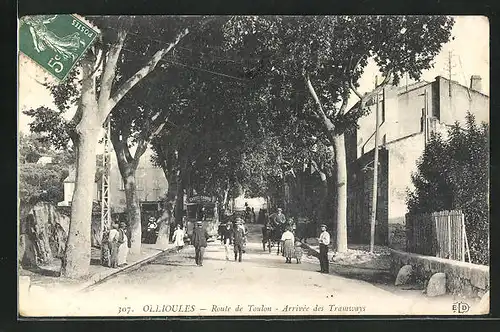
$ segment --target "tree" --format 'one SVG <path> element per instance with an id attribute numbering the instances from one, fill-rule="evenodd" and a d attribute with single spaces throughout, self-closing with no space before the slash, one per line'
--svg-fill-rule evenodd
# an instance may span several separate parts
<path id="1" fill-rule="evenodd" d="M 67 161 L 71 159 L 71 151 L 57 151 L 53 147 L 43 136 L 36 133 L 22 134 L 19 135 L 19 142 L 18 146 L 19 150 L 19 198 L 22 211 L 28 209 L 39 201 L 44 201 L 53 203 L 57 203 L 63 200 L 63 185 L 62 181 L 68 176 L 68 166 Z M 41 156 L 48 156 L 53 158 L 52 163 L 45 165 L 36 163 Z"/>
<path id="2" fill-rule="evenodd" d="M 71 216 L 71 221 L 66 252 L 62 266 L 61 275 L 67 277 L 77 277 L 87 274 L 90 263 L 90 220 L 92 205 L 92 181 L 95 170 L 95 155 L 97 139 L 104 123 L 117 104 L 142 80 L 155 69 L 162 58 L 169 52 L 193 29 L 200 28 L 206 20 L 202 17 L 167 17 L 163 16 L 133 17 L 90 17 L 89 20 L 101 30 L 100 38 L 81 59 L 79 65 L 64 83 L 50 87 L 60 114 L 63 113 L 75 103 L 77 107 L 74 117 L 68 122 L 60 121 L 70 126 L 68 131 L 77 152 L 76 181 Z"/>
<path id="3" fill-rule="evenodd" d="M 417 164 L 417 170 L 412 176 L 412 182 L 415 188 L 408 192 L 407 201 L 409 213 L 429 213 L 446 210 L 462 210 L 465 216 L 465 225 L 471 253 L 471 258 L 474 263 L 489 264 L 489 179 L 488 171 L 489 167 L 489 127 L 485 122 L 478 126 L 473 115 L 468 113 L 465 128 L 460 127 L 458 123 L 449 130 L 447 139 L 439 134 L 433 134 Z"/>
<path id="4" fill-rule="evenodd" d="M 418 79 L 422 70 L 430 68 L 432 61 L 440 50 L 442 45 L 449 40 L 453 22 L 451 18 L 440 16 L 330 16 L 287 17 L 247 16 L 229 21 L 225 26 L 228 48 L 236 48 L 247 54 L 258 54 L 263 57 L 256 75 L 265 78 L 270 71 L 288 81 L 289 88 L 296 91 L 307 89 L 316 104 L 307 101 L 297 109 L 308 113 L 333 149 L 334 159 L 334 179 L 330 179 L 336 192 L 335 208 L 337 215 L 337 251 L 341 252 L 347 250 L 347 232 L 346 219 L 347 197 L 347 180 L 344 133 L 356 125 L 357 119 L 365 114 L 366 110 L 365 104 L 389 82 L 397 83 L 401 74 L 407 72 L 411 78 Z M 373 58 L 384 76 L 383 82 L 371 93 L 363 95 L 357 90 L 359 80 L 369 58 Z M 361 100 L 357 107 L 347 110 L 347 105 L 352 90 Z"/>

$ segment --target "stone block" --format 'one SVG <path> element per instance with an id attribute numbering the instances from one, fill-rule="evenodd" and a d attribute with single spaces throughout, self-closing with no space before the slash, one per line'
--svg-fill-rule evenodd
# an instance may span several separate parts
<path id="1" fill-rule="evenodd" d="M 490 292 L 488 290 L 482 297 L 478 304 L 473 307 L 473 313 L 476 314 L 481 315 L 488 314 L 490 311 L 490 295 L 489 297 Z"/>
<path id="2" fill-rule="evenodd" d="M 475 287 L 486 290 L 489 289 L 489 275 L 478 269 L 475 269 L 471 271 L 471 276 L 470 281 L 471 279 L 471 284 Z"/>
<path id="3" fill-rule="evenodd" d="M 406 265 L 402 267 L 401 268 L 398 273 L 395 282 L 395 286 L 404 285 L 409 283 L 413 275 L 413 267 L 410 265 Z"/>
<path id="4" fill-rule="evenodd" d="M 429 280 L 427 287 L 426 294 L 431 297 L 438 296 L 446 294 L 446 274 L 441 272 L 432 275 L 432 276 Z"/>

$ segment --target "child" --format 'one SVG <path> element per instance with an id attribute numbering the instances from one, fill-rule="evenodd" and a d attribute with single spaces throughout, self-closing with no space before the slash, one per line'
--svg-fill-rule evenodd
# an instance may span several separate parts
<path id="1" fill-rule="evenodd" d="M 301 246 L 301 242 L 297 241 L 296 243 L 295 241 L 294 255 L 296 259 L 297 263 L 297 264 L 301 264 L 301 258 L 303 254 L 303 250 Z"/>

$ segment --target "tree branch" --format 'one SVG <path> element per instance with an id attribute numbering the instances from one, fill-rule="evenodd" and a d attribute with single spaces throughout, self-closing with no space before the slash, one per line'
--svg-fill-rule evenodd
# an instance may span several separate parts
<path id="1" fill-rule="evenodd" d="M 334 116 L 341 115 L 342 115 L 345 113 L 345 109 L 347 108 L 349 98 L 349 92 L 348 94 L 349 88 L 348 86 L 347 89 L 347 93 L 346 91 L 342 97 L 342 103 L 339 109 L 335 112 Z"/>
<path id="2" fill-rule="evenodd" d="M 151 130 L 149 138 L 151 140 L 159 134 L 163 128 L 167 121 L 169 116 L 166 113 L 164 116 L 160 116 L 159 113 L 157 113 L 158 115 L 153 121 L 151 125 Z"/>
<path id="3" fill-rule="evenodd" d="M 127 33 L 125 30 L 120 30 L 118 33 L 118 37 L 117 41 L 113 44 L 109 51 L 106 62 L 104 66 L 102 78 L 101 80 L 100 91 L 98 102 L 99 106 L 102 107 L 109 102 L 113 83 L 116 73 L 117 65 L 120 54 L 124 44 Z M 103 109 L 104 114 L 102 114 L 104 120 L 115 105 L 112 105 L 113 107 L 108 106 Z"/>
<path id="4" fill-rule="evenodd" d="M 137 146 L 136 151 L 135 151 L 133 160 L 134 166 L 137 166 L 138 162 L 139 162 L 140 158 L 145 152 L 147 148 L 148 144 L 146 139 L 142 138 L 138 140 Z"/>
<path id="5" fill-rule="evenodd" d="M 361 101 L 363 99 L 363 95 L 356 89 L 352 80 L 355 71 L 361 61 L 363 57 L 364 56 L 360 56 L 353 68 L 350 70 L 350 74 L 349 85 L 351 89 L 358 97 Z M 351 60 L 349 64 L 350 66 L 351 64 Z M 352 58 L 351 59 L 352 61 Z"/>
<path id="6" fill-rule="evenodd" d="M 117 152 L 118 151 L 117 155 L 122 155 L 124 161 L 128 163 L 132 162 L 134 160 L 132 156 L 128 147 L 127 141 L 128 139 L 128 135 L 123 132 L 112 127 L 111 129 L 110 138 L 113 145 L 113 146 Z"/>
<path id="7" fill-rule="evenodd" d="M 189 33 L 189 29 L 185 28 L 182 32 L 178 34 L 174 42 L 170 43 L 168 47 L 161 49 L 154 54 L 150 60 L 147 65 L 140 69 L 118 88 L 116 92 L 110 101 L 110 110 L 142 79 L 147 75 L 153 71 L 160 60 L 174 47 L 179 43 L 181 39 Z"/>
<path id="8" fill-rule="evenodd" d="M 366 102 L 375 96 L 380 93 L 380 92 L 390 81 L 392 74 L 392 70 L 389 69 L 385 74 L 384 72 L 384 79 L 381 84 L 377 85 L 373 90 L 360 97 L 360 104 L 359 109 L 364 109 Z"/>
<path id="9" fill-rule="evenodd" d="M 315 100 L 319 107 L 319 112 L 315 112 L 317 116 L 321 119 L 324 125 L 325 125 L 328 132 L 333 132 L 334 128 L 333 124 L 328 118 L 323 110 L 322 105 L 312 85 L 308 76 L 306 76 L 306 83 L 311 94 Z"/>

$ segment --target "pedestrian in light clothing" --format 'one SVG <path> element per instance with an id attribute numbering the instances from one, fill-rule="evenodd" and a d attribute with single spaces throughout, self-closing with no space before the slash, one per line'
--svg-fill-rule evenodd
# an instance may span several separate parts
<path id="1" fill-rule="evenodd" d="M 112 226 L 111 230 L 109 231 L 108 240 L 109 254 L 110 252 L 109 259 L 109 263 L 111 268 L 117 268 L 118 266 L 118 253 L 120 244 L 118 243 L 118 239 L 119 235 L 118 228 L 119 227 L 117 223 L 113 223 Z"/>
<path id="2" fill-rule="evenodd" d="M 294 256 L 294 247 L 295 239 L 290 227 L 291 226 L 287 226 L 286 230 L 282 235 L 281 240 L 283 243 L 282 252 L 283 250 L 283 255 L 286 259 L 286 263 L 291 263 L 292 256 L 293 258 Z"/>
<path id="3" fill-rule="evenodd" d="M 207 246 L 208 233 L 203 227 L 202 221 L 198 221 L 196 224 L 196 228 L 193 231 L 191 242 L 195 248 L 195 261 L 198 266 L 203 266 L 203 258 L 205 249 Z"/>
<path id="4" fill-rule="evenodd" d="M 177 224 L 176 229 L 176 230 L 173 235 L 173 240 L 178 252 L 183 248 L 184 244 L 184 232 L 180 224 Z"/>
<path id="5" fill-rule="evenodd" d="M 242 222 L 240 218 L 236 218 L 236 226 L 234 230 L 233 240 L 234 250 L 234 254 L 235 262 L 237 259 L 240 263 L 242 261 L 242 257 L 243 249 L 245 238 L 245 231 L 243 227 L 242 226 Z"/>
<path id="6" fill-rule="evenodd" d="M 319 247 L 320 251 L 319 256 L 321 270 L 318 272 L 325 273 L 329 273 L 328 251 L 328 247 L 330 243 L 330 235 L 327 231 L 327 228 L 325 224 L 322 224 L 321 226 L 320 224 L 321 232 L 319 239 Z"/>

